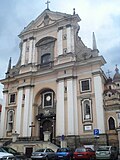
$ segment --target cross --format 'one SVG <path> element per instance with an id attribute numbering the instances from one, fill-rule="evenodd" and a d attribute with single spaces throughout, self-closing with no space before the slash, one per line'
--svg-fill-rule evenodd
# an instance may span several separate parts
<path id="1" fill-rule="evenodd" d="M 31 139 L 33 135 L 33 127 L 35 127 L 35 124 L 34 126 L 33 122 L 30 123 L 32 124 L 28 126 L 31 128 Z"/>
<path id="2" fill-rule="evenodd" d="M 111 71 L 109 69 L 106 73 L 108 74 L 108 77 L 110 77 L 110 75 Z"/>
<path id="3" fill-rule="evenodd" d="M 47 1 L 45 4 L 47 4 L 47 9 L 49 9 L 49 5 L 50 1 L 48 0 Z"/>
<path id="4" fill-rule="evenodd" d="M 116 69 L 115 70 L 117 74 L 119 71 L 118 67 L 117 69 L 117 63 L 116 65 Z"/>

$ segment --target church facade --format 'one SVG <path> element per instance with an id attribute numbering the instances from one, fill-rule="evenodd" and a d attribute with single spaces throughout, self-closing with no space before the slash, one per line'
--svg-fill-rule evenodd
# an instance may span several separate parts
<path id="1" fill-rule="evenodd" d="M 79 23 L 81 19 L 74 11 L 73 15 L 64 13 L 50 11 L 49 9 L 46 9 L 20 33 L 19 38 L 21 39 L 20 48 L 20 56 L 16 65 L 12 67 L 10 58 L 5 79 L 1 80 L 1 82 L 4 86 L 3 91 L 4 102 L 2 107 L 1 122 L 1 138 L 11 138 L 13 133 L 17 133 L 21 138 L 28 137 L 33 137 L 42 141 L 44 140 L 44 132 L 50 132 L 50 142 L 57 141 L 64 137 L 69 145 L 74 147 L 80 144 L 94 144 L 96 136 L 99 136 L 99 144 L 107 144 L 108 139 L 106 129 L 108 125 L 105 118 L 109 119 L 109 113 L 107 105 L 104 101 L 106 97 L 105 86 L 107 78 L 101 67 L 106 63 L 103 57 L 99 53 L 97 47 L 94 32 L 93 35 L 93 47 L 92 49 L 85 46 L 78 34 L 80 29 Z M 115 128 L 119 127 L 116 115 L 116 109 L 114 113 L 116 119 Z M 94 132 L 99 130 L 99 135 Z M 119 103 L 117 106 L 117 110 L 119 110 Z M 118 141 L 116 133 L 115 135 L 117 141 Z"/>

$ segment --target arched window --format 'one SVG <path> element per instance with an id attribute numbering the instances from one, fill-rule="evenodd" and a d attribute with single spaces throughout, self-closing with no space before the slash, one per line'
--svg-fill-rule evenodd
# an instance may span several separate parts
<path id="1" fill-rule="evenodd" d="M 39 64 L 43 66 L 41 67 L 45 67 L 48 66 L 43 64 L 48 64 L 49 66 L 50 62 L 54 61 L 54 49 L 56 38 L 48 36 L 49 37 L 45 37 L 39 40 L 36 44 L 37 49 L 37 53 L 38 59 L 37 57 L 38 63 Z"/>
<path id="2" fill-rule="evenodd" d="M 12 132 L 14 119 L 14 111 L 13 110 L 9 110 L 7 114 L 7 131 Z"/>
<path id="3" fill-rule="evenodd" d="M 113 118 L 111 116 L 108 121 L 109 126 L 109 130 L 115 130 L 115 122 Z"/>
<path id="4" fill-rule="evenodd" d="M 89 99 L 84 99 L 82 102 L 82 107 L 83 117 L 83 121 L 85 121 L 92 120 L 92 116 L 91 105 L 91 100 Z"/>

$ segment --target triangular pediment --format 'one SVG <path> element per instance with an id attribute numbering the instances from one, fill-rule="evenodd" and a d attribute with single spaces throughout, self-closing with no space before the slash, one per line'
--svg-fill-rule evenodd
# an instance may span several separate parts
<path id="1" fill-rule="evenodd" d="M 72 17 L 74 15 L 64 13 L 51 11 L 48 9 L 45 10 L 34 20 L 25 27 L 23 31 L 22 31 L 20 35 L 26 32 L 31 30 L 35 30 L 46 26 L 51 25 L 63 20 L 68 18 L 68 19 Z M 79 21 L 80 21 L 80 17 L 77 15 L 75 15 L 78 20 Z"/>

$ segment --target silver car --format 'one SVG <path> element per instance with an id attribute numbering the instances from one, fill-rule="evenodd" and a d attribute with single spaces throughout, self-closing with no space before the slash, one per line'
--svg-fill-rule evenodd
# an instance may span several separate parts
<path id="1" fill-rule="evenodd" d="M 14 154 L 13 156 L 12 154 L 5 152 L 7 153 L 3 152 L 0 152 L 0 160 L 15 160 Z"/>
<path id="2" fill-rule="evenodd" d="M 103 159 L 106 160 L 117 160 L 118 158 L 118 151 L 116 147 L 108 146 L 99 146 L 97 150 L 96 151 L 96 159 L 103 160 Z"/>
<path id="3" fill-rule="evenodd" d="M 41 159 L 48 160 L 55 159 L 56 155 L 54 151 L 53 150 L 49 148 L 44 148 L 46 149 L 39 149 L 32 153 L 31 159 L 34 160 Z"/>

